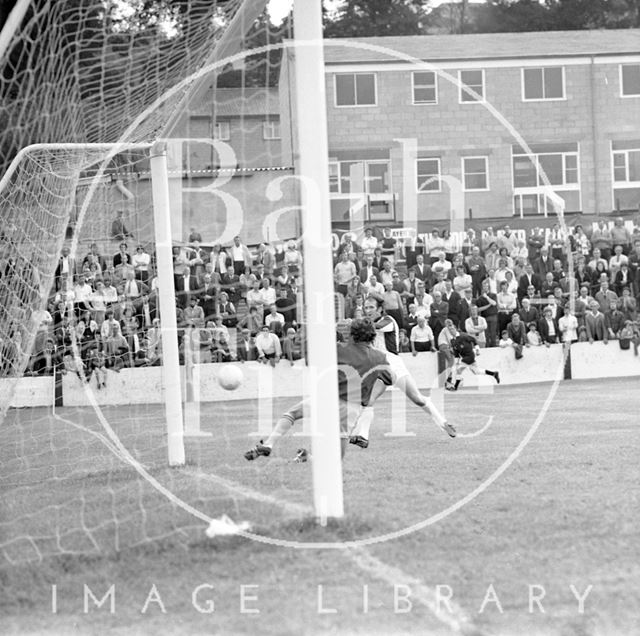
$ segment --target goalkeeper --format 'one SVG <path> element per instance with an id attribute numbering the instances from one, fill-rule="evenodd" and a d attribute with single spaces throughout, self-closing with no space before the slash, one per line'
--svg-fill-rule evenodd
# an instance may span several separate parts
<path id="1" fill-rule="evenodd" d="M 385 354 L 373 348 L 372 344 L 376 336 L 376 331 L 371 321 L 366 319 L 355 319 L 350 326 L 351 342 L 337 345 L 339 404 L 341 440 L 341 452 L 344 456 L 350 425 L 356 421 L 363 406 L 372 406 L 373 402 L 383 393 L 386 386 L 392 384 L 392 376 Z M 278 439 L 289 431 L 296 421 L 303 418 L 306 400 L 301 400 L 279 418 L 270 436 L 265 442 L 261 441 L 253 448 L 247 451 L 244 455 L 247 460 L 253 460 L 261 456 L 268 457 Z M 307 451 L 301 448 L 295 461 L 306 461 Z"/>
<path id="2" fill-rule="evenodd" d="M 476 359 L 479 351 L 475 337 L 465 332 L 460 332 L 451 342 L 452 351 L 457 358 L 446 381 L 445 388 L 450 391 L 456 391 L 461 383 L 461 374 L 465 369 L 469 369 L 474 375 L 485 374 L 493 377 L 498 385 L 500 381 L 499 371 L 486 370 L 478 366 Z"/>

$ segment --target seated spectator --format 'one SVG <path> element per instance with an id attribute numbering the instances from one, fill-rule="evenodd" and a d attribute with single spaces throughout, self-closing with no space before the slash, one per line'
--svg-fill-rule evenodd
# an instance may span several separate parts
<path id="1" fill-rule="evenodd" d="M 285 320 L 284 316 L 277 312 L 277 308 L 275 304 L 271 304 L 269 309 L 269 313 L 265 315 L 264 320 L 264 324 L 269 327 L 271 331 L 275 333 L 278 337 L 282 337 Z"/>
<path id="2" fill-rule="evenodd" d="M 538 324 L 538 331 L 543 342 L 547 347 L 548 345 L 558 343 L 559 331 L 557 320 L 552 315 L 552 308 L 547 305 L 543 310 L 543 315 Z"/>
<path id="3" fill-rule="evenodd" d="M 211 357 L 213 362 L 219 363 L 232 361 L 233 357 L 229 347 L 229 339 L 228 332 L 221 332 L 216 340 L 213 342 L 211 350 Z"/>
<path id="4" fill-rule="evenodd" d="M 619 269 L 614 274 L 612 269 L 613 283 L 613 290 L 618 296 L 622 295 L 622 290 L 626 287 L 630 287 L 634 286 L 633 277 L 629 267 L 628 263 L 623 263 Z"/>
<path id="5" fill-rule="evenodd" d="M 236 351 L 238 360 L 241 362 L 257 360 L 257 352 L 249 328 L 244 327 L 244 328 L 238 330 L 238 334 Z"/>
<path id="6" fill-rule="evenodd" d="M 428 325 L 424 316 L 419 315 L 417 324 L 412 328 L 410 336 L 411 351 L 414 357 L 419 352 L 430 351 L 435 350 L 434 334 Z"/>
<path id="7" fill-rule="evenodd" d="M 540 335 L 537 330 L 537 326 L 535 322 L 530 322 L 528 325 L 527 339 L 527 343 L 531 346 L 540 346 L 543 344 Z"/>
<path id="8" fill-rule="evenodd" d="M 407 333 L 411 333 L 412 328 L 417 324 L 418 318 L 417 307 L 414 303 L 410 303 L 408 307 L 408 311 L 404 323 L 404 327 Z"/>
<path id="9" fill-rule="evenodd" d="M 577 317 L 574 314 L 568 305 L 565 312 L 558 320 L 558 327 L 561 334 L 561 341 L 567 345 L 578 341 L 578 329 L 579 325 Z"/>
<path id="10" fill-rule="evenodd" d="M 293 367 L 294 361 L 302 359 L 302 344 L 300 336 L 296 329 L 290 327 L 287 330 L 286 336 L 283 340 L 282 345 L 283 357 L 288 360 Z"/>
<path id="11" fill-rule="evenodd" d="M 249 309 L 255 308 L 262 322 L 264 310 L 265 301 L 261 291 L 261 283 L 256 280 L 246 294 L 246 304 Z"/>
<path id="12" fill-rule="evenodd" d="M 540 316 L 537 308 L 531 305 L 531 301 L 528 297 L 524 297 L 521 303 L 521 307 L 518 312 L 521 320 L 526 326 L 532 323 L 536 324 Z"/>
<path id="13" fill-rule="evenodd" d="M 269 278 L 264 278 L 260 283 L 260 294 L 262 298 L 263 302 L 263 307 L 265 308 L 276 303 L 277 298 L 276 289 L 272 286 Z"/>
<path id="14" fill-rule="evenodd" d="M 485 318 L 479 315 L 478 307 L 476 304 L 472 304 L 470 310 L 470 316 L 465 320 L 464 331 L 469 334 L 475 337 L 478 344 L 482 348 L 486 347 L 487 342 L 486 339 L 487 323 Z"/>
<path id="15" fill-rule="evenodd" d="M 264 325 L 261 330 L 257 335 L 255 339 L 255 345 L 258 355 L 258 361 L 264 363 L 268 362 L 274 367 L 280 360 L 282 353 L 280 341 L 276 335 L 270 331 L 268 326 Z"/>
<path id="16" fill-rule="evenodd" d="M 566 273 L 564 272 L 562 260 L 558 259 L 554 259 L 552 272 L 554 281 L 559 284 L 562 279 L 566 278 Z"/>
<path id="17" fill-rule="evenodd" d="M 609 284 L 607 280 L 602 280 L 600 283 L 600 288 L 593 298 L 599 303 L 600 311 L 604 314 L 608 313 L 612 305 L 611 304 L 614 300 L 617 306 L 618 297 L 616 293 L 609 288 Z"/>
<path id="18" fill-rule="evenodd" d="M 549 308 L 551 312 L 552 319 L 557 322 L 557 321 L 563 314 L 563 310 L 558 303 L 555 294 L 547 296 L 547 303 L 544 308 Z"/>
<path id="19" fill-rule="evenodd" d="M 500 340 L 499 338 L 498 346 L 501 348 L 509 348 L 513 346 L 513 342 L 512 341 L 509 337 L 508 335 L 508 331 L 506 329 L 501 332 Z"/>
<path id="20" fill-rule="evenodd" d="M 590 306 L 590 311 L 585 314 L 585 324 L 587 340 L 591 343 L 595 341 L 601 341 L 607 344 L 608 342 L 608 332 L 604 314 L 599 310 L 600 306 L 598 302 L 594 300 Z"/>
<path id="21" fill-rule="evenodd" d="M 259 333 L 263 325 L 263 320 L 261 315 L 259 314 L 256 306 L 251 306 L 248 313 L 239 321 L 238 326 L 239 330 L 248 329 L 249 335 L 253 338 Z"/>
<path id="22" fill-rule="evenodd" d="M 420 283 L 417 287 L 416 295 L 413 303 L 416 307 L 416 313 L 419 315 L 424 315 L 428 320 L 430 317 L 430 308 L 434 298 L 429 294 L 426 291 L 424 283 Z"/>
<path id="23" fill-rule="evenodd" d="M 220 289 L 228 294 L 230 301 L 236 306 L 241 297 L 240 276 L 235 274 L 233 266 L 229 266 L 226 272 L 221 276 L 220 283 Z"/>
<path id="24" fill-rule="evenodd" d="M 196 297 L 192 296 L 189 300 L 189 304 L 183 311 L 183 319 L 186 326 L 200 329 L 205 326 L 205 314 L 202 306 L 198 304 L 198 301 Z"/>
<path id="25" fill-rule="evenodd" d="M 555 279 L 552 272 L 547 272 L 541 286 L 540 290 L 540 294 L 543 299 L 549 296 L 554 294 L 554 290 L 558 284 Z"/>
<path id="26" fill-rule="evenodd" d="M 236 326 L 237 320 L 236 308 L 229 300 L 229 298 L 226 292 L 220 292 L 219 301 L 215 306 L 214 315 L 220 315 L 222 322 L 227 328 L 232 328 Z"/>

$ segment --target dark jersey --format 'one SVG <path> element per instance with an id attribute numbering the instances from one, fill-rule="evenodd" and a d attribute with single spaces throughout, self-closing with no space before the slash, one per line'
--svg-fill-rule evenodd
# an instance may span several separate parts
<path id="1" fill-rule="evenodd" d="M 338 366 L 339 399 L 350 402 L 366 404 L 369 400 L 374 383 L 378 378 L 387 385 L 393 384 L 389 366 L 386 358 L 386 354 L 373 348 L 369 343 L 352 343 L 338 344 L 337 350 Z"/>
<path id="2" fill-rule="evenodd" d="M 476 339 L 470 335 L 462 331 L 458 336 L 451 341 L 451 346 L 454 354 L 467 364 L 472 364 L 475 360 L 475 353 Z"/>

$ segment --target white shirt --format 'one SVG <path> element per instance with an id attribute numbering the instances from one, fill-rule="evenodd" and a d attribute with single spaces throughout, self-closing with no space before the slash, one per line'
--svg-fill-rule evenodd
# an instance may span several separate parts
<path id="1" fill-rule="evenodd" d="M 261 288 L 259 291 L 264 304 L 269 305 L 276 303 L 276 293 L 275 288 L 270 286 L 269 288 Z"/>
<path id="2" fill-rule="evenodd" d="M 280 357 L 281 353 L 281 347 L 279 338 L 274 333 L 261 331 L 255 338 L 255 345 L 258 351 L 259 355 L 264 355 L 275 354 Z"/>
<path id="3" fill-rule="evenodd" d="M 558 321 L 559 329 L 562 334 L 562 338 L 564 342 L 570 342 L 577 339 L 578 322 L 576 316 L 567 314 L 562 316 Z"/>
<path id="4" fill-rule="evenodd" d="M 375 236 L 367 237 L 366 236 L 361 240 L 361 245 L 364 255 L 373 254 L 378 245 L 378 240 Z"/>

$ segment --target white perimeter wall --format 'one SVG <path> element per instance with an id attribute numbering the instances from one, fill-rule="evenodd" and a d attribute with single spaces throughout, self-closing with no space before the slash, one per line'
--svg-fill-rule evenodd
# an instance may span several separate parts
<path id="1" fill-rule="evenodd" d="M 227 364 L 204 364 L 196 368 L 196 395 L 202 402 L 302 396 L 307 369 L 298 361 L 293 367 L 287 362 L 280 362 L 275 368 L 251 362 L 236 365 L 243 371 L 244 381 L 236 391 L 224 391 L 216 381 L 218 370 Z M 80 406 L 90 404 L 90 395 L 101 405 L 150 404 L 162 402 L 162 367 L 124 369 L 119 373 L 107 372 L 107 389 L 98 391 L 94 380 L 87 386 L 82 385 L 77 376 L 70 374 L 63 376 L 63 401 L 65 406 Z M 500 371 L 502 384 L 522 384 L 552 381 L 565 375 L 562 345 L 548 347 L 524 348 L 524 358 L 516 361 L 513 349 L 483 349 L 477 361 L 480 367 Z M 640 376 L 640 357 L 634 355 L 633 349 L 622 352 L 616 340 L 606 345 L 602 343 L 578 343 L 571 347 L 571 375 L 575 379 Z M 0 379 L 0 393 L 14 390 L 11 406 L 16 407 L 50 406 L 53 402 L 53 377 L 25 378 L 18 380 Z M 429 389 L 437 384 L 437 354 L 420 352 L 416 357 L 406 354 L 401 355 L 421 388 Z M 466 370 L 463 376 L 465 386 L 493 385 L 493 379 L 486 375 L 474 376 Z"/>

